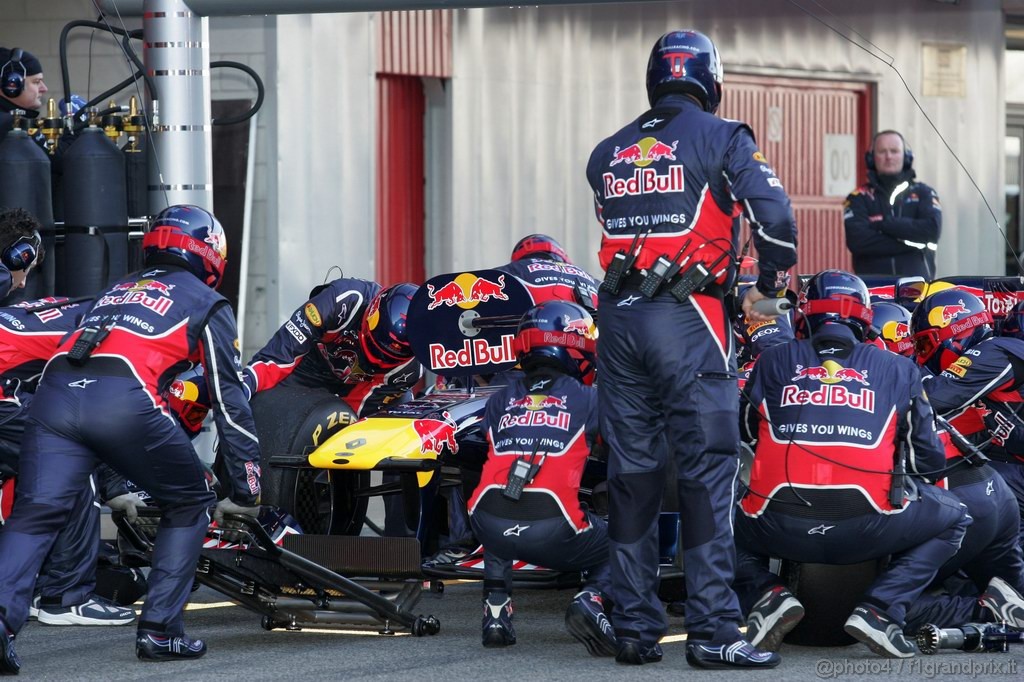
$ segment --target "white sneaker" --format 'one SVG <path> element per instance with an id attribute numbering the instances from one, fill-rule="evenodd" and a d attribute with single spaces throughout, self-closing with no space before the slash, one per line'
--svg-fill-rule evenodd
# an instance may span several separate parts
<path id="1" fill-rule="evenodd" d="M 997 622 L 1002 622 L 1016 628 L 1024 628 L 1024 597 L 1005 581 L 998 577 L 992 577 L 985 591 L 979 598 L 980 604 L 992 614 Z"/>
<path id="2" fill-rule="evenodd" d="M 40 595 L 35 595 L 32 600 L 31 604 L 29 608 L 29 620 L 37 620 L 39 612 Z"/>
<path id="3" fill-rule="evenodd" d="M 135 621 L 135 613 L 133 609 L 117 605 L 93 595 L 83 604 L 68 607 L 39 605 L 37 618 L 39 622 L 48 625 L 128 625 Z"/>

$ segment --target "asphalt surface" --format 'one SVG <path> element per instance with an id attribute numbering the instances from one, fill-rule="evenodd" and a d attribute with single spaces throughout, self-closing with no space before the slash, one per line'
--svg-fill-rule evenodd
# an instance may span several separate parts
<path id="1" fill-rule="evenodd" d="M 184 662 L 140 663 L 134 656 L 134 627 L 54 627 L 31 622 L 17 638 L 17 650 L 23 661 L 22 679 L 41 680 L 295 680 L 343 679 L 348 680 L 453 680 L 510 679 L 547 680 L 702 679 L 765 678 L 773 680 L 871 679 L 932 680 L 1017 680 L 1024 676 L 1024 645 L 1017 645 L 1006 654 L 970 654 L 954 651 L 902 660 L 879 659 L 862 645 L 834 648 L 782 646 L 782 666 L 772 671 L 721 672 L 696 670 L 686 665 L 680 618 L 673 618 L 663 662 L 637 667 L 618 666 L 611 658 L 594 658 L 564 630 L 562 622 L 572 591 L 517 590 L 515 624 L 519 643 L 506 649 L 484 649 L 480 644 L 480 588 L 476 583 L 448 584 L 442 595 L 425 591 L 415 611 L 441 619 L 440 634 L 417 638 L 404 633 L 392 636 L 315 628 L 296 632 L 262 630 L 258 616 L 228 602 L 206 587 L 196 592 L 185 620 L 190 635 L 206 639 L 210 651 L 202 659 Z"/>
<path id="2" fill-rule="evenodd" d="M 1024 680 L 1024 645 L 1012 645 L 1009 653 L 975 654 L 953 651 L 901 660 L 881 659 L 859 643 L 845 647 L 819 648 L 783 645 L 781 666 L 770 671 L 710 671 L 695 669 L 686 664 L 682 618 L 670 617 L 670 634 L 663 643 L 664 661 L 637 667 L 617 665 L 612 658 L 594 658 L 563 629 L 564 612 L 574 592 L 567 590 L 517 590 L 514 597 L 517 645 L 503 649 L 484 649 L 480 643 L 480 584 L 448 582 L 442 595 L 424 590 L 414 613 L 438 617 L 442 630 L 435 636 L 380 635 L 373 631 L 317 627 L 295 632 L 261 629 L 261 618 L 206 587 L 195 592 L 185 619 L 189 635 L 207 640 L 208 653 L 200 660 L 153 663 L 138 662 L 134 654 L 134 626 L 109 627 L 47 626 L 31 621 L 17 637 L 16 647 L 23 664 L 21 679 L 42 680 L 235 680 L 466 680 L 645 680 L 760 679 L 772 682 L 857 679 L 946 680 Z M 379 523 L 384 519 L 378 500 L 372 501 L 369 515 Z"/>

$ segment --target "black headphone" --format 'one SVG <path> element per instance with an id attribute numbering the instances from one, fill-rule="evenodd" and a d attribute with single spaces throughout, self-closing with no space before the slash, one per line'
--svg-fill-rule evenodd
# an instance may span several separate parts
<path id="1" fill-rule="evenodd" d="M 24 90 L 26 75 L 26 67 L 22 64 L 21 60 L 24 54 L 22 48 L 13 48 L 9 57 L 9 61 L 0 68 L 0 91 L 7 97 L 12 99 L 21 95 Z M 20 73 L 15 70 L 20 68 Z"/>
<path id="2" fill-rule="evenodd" d="M 884 130 L 877 133 L 873 136 L 870 148 L 865 153 L 865 163 L 869 171 L 877 172 L 874 156 L 874 145 L 878 137 L 888 134 L 893 134 L 898 136 L 903 143 L 904 151 L 902 170 L 901 172 L 905 172 L 911 169 L 914 158 L 913 153 L 902 134 L 894 130 Z"/>
<path id="3" fill-rule="evenodd" d="M 0 254 L 0 261 L 10 272 L 27 270 L 36 260 L 41 246 L 41 238 L 37 230 L 31 236 L 24 235 L 20 237 Z"/>

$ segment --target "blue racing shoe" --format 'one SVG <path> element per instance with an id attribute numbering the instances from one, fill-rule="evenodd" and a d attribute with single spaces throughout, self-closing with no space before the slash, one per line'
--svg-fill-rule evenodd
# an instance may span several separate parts
<path id="1" fill-rule="evenodd" d="M 764 652 L 757 649 L 744 639 L 739 639 L 733 642 L 718 644 L 713 644 L 709 641 L 701 641 L 687 642 L 686 649 L 686 659 L 690 666 L 701 668 L 750 668 L 754 669 L 765 668 L 775 668 L 781 661 L 781 657 L 776 653 Z"/>
<path id="2" fill-rule="evenodd" d="M 482 625 L 482 643 L 484 647 L 504 647 L 516 644 L 516 637 L 512 622 L 513 609 L 511 597 L 505 593 L 495 592 L 483 600 L 484 614 Z"/>
<path id="3" fill-rule="evenodd" d="M 659 643 L 645 643 L 635 639 L 623 637 L 619 637 L 616 658 L 617 663 L 629 665 L 639 665 L 660 662 L 664 656 Z"/>
<path id="4" fill-rule="evenodd" d="M 136 655 L 140 660 L 149 661 L 182 660 L 201 658 L 206 652 L 207 648 L 205 642 L 199 639 L 192 639 L 185 635 L 167 635 L 148 632 L 139 632 L 136 641 Z"/>
<path id="5" fill-rule="evenodd" d="M 19 673 L 21 665 L 20 660 L 15 652 L 14 645 L 15 636 L 2 618 L 0 618 L 0 674 L 6 674 L 15 675 Z"/>
<path id="6" fill-rule="evenodd" d="M 599 592 L 585 589 L 575 595 L 565 615 L 565 625 L 571 635 L 586 646 L 589 653 L 594 656 L 614 656 L 617 652 L 617 641 L 612 626 L 605 613 L 603 597 Z"/>

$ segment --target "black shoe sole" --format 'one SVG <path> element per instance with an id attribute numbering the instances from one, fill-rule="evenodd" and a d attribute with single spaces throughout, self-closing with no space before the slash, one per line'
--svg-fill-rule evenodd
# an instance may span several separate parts
<path id="1" fill-rule="evenodd" d="M 175 654 L 171 653 L 154 655 L 140 652 L 137 648 L 136 655 L 139 660 L 145 662 L 161 662 L 176 661 L 195 660 L 200 658 L 205 655 L 206 651 L 196 654 Z"/>
<path id="2" fill-rule="evenodd" d="M 514 645 L 516 642 L 515 636 L 509 637 L 505 632 L 499 633 L 493 631 L 484 635 L 482 639 L 482 645 L 487 648 L 500 648 Z"/>
<path id="3" fill-rule="evenodd" d="M 617 642 L 605 636 L 597 630 L 597 626 L 586 616 L 570 609 L 565 618 L 565 627 L 572 636 L 586 647 L 591 656 L 604 657 L 616 656 L 618 648 Z"/>
<path id="4" fill-rule="evenodd" d="M 801 621 L 805 614 L 805 610 L 801 605 L 796 605 L 780 615 L 779 619 L 773 626 L 769 627 L 766 635 L 758 643 L 750 642 L 757 648 L 762 651 L 771 652 L 777 652 L 781 646 L 786 635 Z"/>

